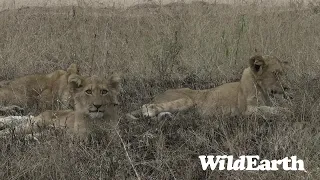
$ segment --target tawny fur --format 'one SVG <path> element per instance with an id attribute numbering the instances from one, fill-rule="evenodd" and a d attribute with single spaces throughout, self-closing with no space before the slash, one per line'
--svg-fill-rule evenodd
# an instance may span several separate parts
<path id="1" fill-rule="evenodd" d="M 64 109 L 68 108 L 73 105 L 72 98 L 72 93 L 68 84 L 68 79 L 74 76 L 78 76 L 78 70 L 76 65 L 72 64 L 66 71 L 62 70 L 58 70 L 53 72 L 49 74 L 43 74 L 29 75 L 21 77 L 5 83 L 0 89 L 0 106 L 7 106 L 14 105 L 22 107 L 38 105 L 38 109 L 42 110 L 55 108 L 60 109 L 60 108 Z"/>
<path id="2" fill-rule="evenodd" d="M 113 136 L 117 127 L 118 120 L 119 116 L 118 111 L 118 106 L 119 102 L 117 97 L 120 91 L 120 78 L 116 75 L 106 79 L 95 76 L 89 77 L 81 77 L 79 76 L 69 81 L 70 86 L 74 87 L 74 96 L 75 110 L 46 111 L 37 116 L 32 119 L 32 123 L 29 123 L 21 128 L 20 131 L 27 134 L 45 129 L 49 127 L 66 128 L 68 132 L 69 132 L 82 140 L 87 140 L 87 137 L 98 136 L 101 134 Z"/>
<path id="3" fill-rule="evenodd" d="M 170 112 L 170 113 L 189 109 L 193 107 L 203 116 L 226 115 L 230 116 L 245 115 L 250 115 L 254 113 L 271 114 L 275 114 L 284 111 L 288 112 L 288 109 L 280 107 L 273 107 L 270 99 L 270 95 L 279 94 L 285 95 L 285 90 L 288 89 L 286 82 L 285 74 L 287 70 L 287 62 L 283 62 L 272 56 L 260 56 L 256 55 L 249 59 L 249 67 L 244 70 L 240 81 L 238 82 L 227 83 L 212 89 L 202 90 L 194 90 L 186 88 L 178 89 L 170 89 L 161 94 L 157 95 L 151 103 L 143 105 L 142 108 L 127 114 L 127 117 L 135 119 L 142 115 L 148 117 L 153 117 L 162 112 Z"/>

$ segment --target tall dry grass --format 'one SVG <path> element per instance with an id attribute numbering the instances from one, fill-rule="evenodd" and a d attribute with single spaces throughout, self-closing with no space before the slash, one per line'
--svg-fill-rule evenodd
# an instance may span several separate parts
<path id="1" fill-rule="evenodd" d="M 110 8 L 100 9 L 77 7 L 39 8 L 26 8 L 0 12 L 0 79 L 9 79 L 27 74 L 48 72 L 61 68 L 65 69 L 70 63 L 76 62 L 84 75 L 94 74 L 105 75 L 120 71 L 124 79 L 121 99 L 123 113 L 133 110 L 152 99 L 153 95 L 169 88 L 186 87 L 201 89 L 212 87 L 239 79 L 249 57 L 255 54 L 270 54 L 291 62 L 291 68 L 288 76 L 295 91 L 295 97 L 289 106 L 296 113 L 292 119 L 271 119 L 267 121 L 257 118 L 245 118 L 235 119 L 224 117 L 213 117 L 209 119 L 203 119 L 193 110 L 177 114 L 173 121 L 142 120 L 130 121 L 122 118 L 120 123 L 121 137 L 126 147 L 110 147 L 107 143 L 85 146 L 77 143 L 73 144 L 63 135 L 44 135 L 40 140 L 41 144 L 19 141 L 14 138 L 1 141 L 0 160 L 0 178 L 5 179 L 133 179 L 137 177 L 134 168 L 141 179 L 319 179 L 320 175 L 319 162 L 320 137 L 319 102 L 320 14 L 312 8 L 302 10 L 273 7 L 263 8 L 253 5 L 238 6 L 198 3 L 192 4 L 172 4 L 160 7 L 134 7 L 126 10 Z M 278 159 L 288 156 L 296 155 L 304 160 L 307 172 L 288 172 L 282 171 L 256 172 L 234 171 L 202 171 L 198 156 L 203 154 L 220 155 L 258 155 L 266 159 Z M 126 151 L 131 160 L 127 158 Z"/>

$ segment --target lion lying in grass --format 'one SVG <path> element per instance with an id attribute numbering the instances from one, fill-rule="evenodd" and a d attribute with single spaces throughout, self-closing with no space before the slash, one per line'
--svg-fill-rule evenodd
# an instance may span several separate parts
<path id="1" fill-rule="evenodd" d="M 281 94 L 285 96 L 285 92 L 288 88 L 286 85 L 285 75 L 288 62 L 283 62 L 272 56 L 262 56 L 258 55 L 250 58 L 249 61 L 249 67 L 244 70 L 240 81 L 238 82 L 227 83 L 212 89 L 202 90 L 194 90 L 186 88 L 178 89 L 170 89 L 161 94 L 157 95 L 151 103 L 143 105 L 142 108 L 127 114 L 128 118 L 135 119 L 142 116 L 149 117 L 169 115 L 174 112 L 186 110 L 193 107 L 203 116 L 224 115 L 234 116 L 241 115 L 250 115 L 254 113 L 259 113 L 263 115 L 270 115 L 282 112 L 290 112 L 286 108 L 278 107 L 272 107 L 270 96 L 277 94 Z"/>
<path id="2" fill-rule="evenodd" d="M 58 70 L 53 72 L 49 74 L 43 74 L 29 75 L 21 77 L 5 83 L 0 89 L 0 111 L 3 115 L 16 114 L 20 114 L 23 109 L 22 107 L 31 107 L 35 105 L 41 110 L 48 109 L 56 108 L 58 109 L 63 108 L 61 109 L 69 108 L 72 104 L 71 99 L 72 93 L 68 84 L 68 79 L 74 76 L 78 76 L 78 70 L 76 64 L 71 64 L 67 71 L 62 70 Z"/>
<path id="3" fill-rule="evenodd" d="M 31 118 L 31 122 L 27 122 L 23 123 L 16 129 L 16 133 L 30 134 L 50 127 L 67 128 L 67 131 L 75 135 L 82 140 L 87 140 L 87 137 L 102 136 L 113 134 L 113 136 L 117 125 L 119 116 L 117 106 L 119 103 L 117 97 L 120 91 L 120 79 L 116 74 L 107 79 L 95 76 L 91 77 L 84 77 L 76 76 L 69 80 L 69 85 L 74 89 L 74 96 L 75 110 L 64 110 L 56 111 L 48 110 L 33 118 Z M 7 131 L 2 131 L 2 135 L 8 133 Z M 5 124 L 9 124 L 9 121 L 5 122 L 0 121 Z"/>

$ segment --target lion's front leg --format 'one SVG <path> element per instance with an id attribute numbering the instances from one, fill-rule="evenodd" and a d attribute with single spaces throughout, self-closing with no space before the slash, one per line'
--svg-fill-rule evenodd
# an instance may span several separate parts
<path id="1" fill-rule="evenodd" d="M 182 98 L 180 99 L 163 103 L 153 104 L 147 104 L 143 105 L 141 109 L 142 113 L 143 116 L 148 117 L 152 117 L 156 116 L 161 113 L 167 114 L 170 113 L 177 112 L 181 111 L 186 110 L 194 106 L 196 104 L 189 98 Z"/>
<path id="2" fill-rule="evenodd" d="M 143 116 L 146 117 L 153 117 L 157 115 L 163 108 L 163 107 L 157 104 L 146 104 L 144 105 L 143 105 L 141 109 L 142 113 Z"/>

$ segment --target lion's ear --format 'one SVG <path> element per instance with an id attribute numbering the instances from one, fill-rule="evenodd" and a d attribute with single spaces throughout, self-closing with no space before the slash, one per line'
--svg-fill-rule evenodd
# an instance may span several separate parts
<path id="1" fill-rule="evenodd" d="M 74 89 L 82 87 L 83 79 L 82 77 L 76 74 L 71 74 L 68 78 L 68 84 L 71 85 L 72 88 Z"/>
<path id="2" fill-rule="evenodd" d="M 70 74 L 79 74 L 79 70 L 76 64 L 74 63 L 72 64 L 68 67 L 67 72 Z"/>
<path id="3" fill-rule="evenodd" d="M 250 67 L 252 71 L 256 74 L 260 74 L 264 71 L 265 67 L 266 66 L 265 61 L 261 55 L 258 55 L 251 57 L 249 60 Z"/>
<path id="4" fill-rule="evenodd" d="M 117 89 L 115 90 L 120 91 L 121 85 L 121 79 L 119 75 L 115 74 L 116 75 L 112 75 L 108 78 L 110 79 L 108 80 L 111 87 L 112 88 Z"/>

